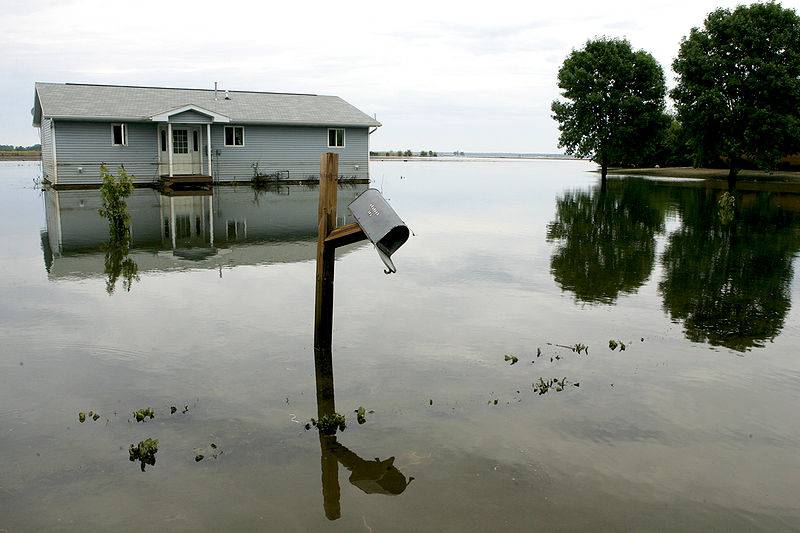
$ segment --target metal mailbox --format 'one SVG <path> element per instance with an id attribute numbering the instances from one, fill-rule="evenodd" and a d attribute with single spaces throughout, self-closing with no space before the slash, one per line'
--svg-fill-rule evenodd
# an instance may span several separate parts
<path id="1" fill-rule="evenodd" d="M 374 245 L 379 256 L 387 268 L 384 272 L 388 274 L 397 271 L 390 256 L 395 252 L 408 240 L 410 233 L 409 229 L 387 202 L 377 189 L 371 188 L 365 191 L 347 206 L 366 236 Z"/>

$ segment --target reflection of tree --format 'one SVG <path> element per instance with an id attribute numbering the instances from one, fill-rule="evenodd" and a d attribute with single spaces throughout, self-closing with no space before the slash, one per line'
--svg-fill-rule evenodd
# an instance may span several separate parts
<path id="1" fill-rule="evenodd" d="M 781 330 L 790 305 L 790 290 L 793 257 L 800 247 L 796 215 L 770 205 L 770 194 L 749 195 L 742 200 L 731 222 L 724 225 L 718 215 L 716 194 L 695 190 L 684 190 L 678 203 L 683 225 L 669 236 L 668 245 L 662 257 L 664 277 L 659 285 L 664 307 L 674 320 L 683 320 L 686 338 L 696 342 L 706 342 L 742 351 L 763 345 L 764 341 L 773 339 Z"/>
<path id="2" fill-rule="evenodd" d="M 655 184 L 644 179 L 610 180 L 606 187 L 599 187 L 591 191 L 575 191 L 567 193 L 556 201 L 556 216 L 548 227 L 547 240 L 559 242 L 551 260 L 551 272 L 561 288 L 572 292 L 577 300 L 595 303 L 613 303 L 620 294 L 635 292 L 648 279 L 655 260 L 655 235 L 663 230 L 664 210 Z"/>
<path id="3" fill-rule="evenodd" d="M 139 281 L 137 264 L 129 255 L 131 239 L 129 227 L 115 228 L 113 224 L 109 224 L 109 239 L 105 246 L 104 271 L 107 277 L 106 284 L 106 290 L 110 295 L 114 292 L 117 281 L 121 276 L 123 289 L 127 292 L 130 291 L 134 280 Z"/>

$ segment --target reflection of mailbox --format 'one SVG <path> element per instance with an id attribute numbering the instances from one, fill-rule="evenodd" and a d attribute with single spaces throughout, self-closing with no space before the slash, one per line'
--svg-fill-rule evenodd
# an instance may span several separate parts
<path id="1" fill-rule="evenodd" d="M 386 273 L 397 272 L 390 256 L 408 240 L 410 233 L 406 225 L 386 201 L 377 189 L 370 188 L 360 195 L 349 205 L 349 209 L 366 236 L 375 246 L 378 254 L 388 269 Z"/>

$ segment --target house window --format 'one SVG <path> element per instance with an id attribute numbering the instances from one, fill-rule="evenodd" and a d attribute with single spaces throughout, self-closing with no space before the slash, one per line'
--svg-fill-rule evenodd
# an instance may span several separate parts
<path id="1" fill-rule="evenodd" d="M 193 130 L 193 151 L 195 152 L 199 151 L 199 134 L 197 130 Z"/>
<path id="2" fill-rule="evenodd" d="M 166 153 L 167 149 L 167 134 L 166 130 L 161 130 L 160 133 L 160 137 L 161 151 Z"/>
<path id="3" fill-rule="evenodd" d="M 244 146 L 244 128 L 241 126 L 227 126 L 224 128 L 225 140 L 224 145 L 232 147 L 235 146 Z"/>
<path id="4" fill-rule="evenodd" d="M 345 147 L 345 130 L 340 128 L 333 129 L 328 129 L 328 147 Z"/>
<path id="5" fill-rule="evenodd" d="M 127 129 L 125 124 L 112 124 L 112 146 L 127 146 Z"/>
<path id="6" fill-rule="evenodd" d="M 173 154 L 188 154 L 188 131 L 184 129 L 175 129 L 172 131 L 173 143 Z"/>

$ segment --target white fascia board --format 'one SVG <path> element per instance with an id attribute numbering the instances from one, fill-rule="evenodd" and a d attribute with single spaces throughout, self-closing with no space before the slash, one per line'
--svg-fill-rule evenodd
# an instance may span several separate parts
<path id="1" fill-rule="evenodd" d="M 170 117 L 174 115 L 188 111 L 194 111 L 208 116 L 212 118 L 214 122 L 230 122 L 230 118 L 226 116 L 200 107 L 192 104 L 188 104 L 183 106 L 160 113 L 149 117 L 151 121 L 158 122 L 168 122 Z"/>

